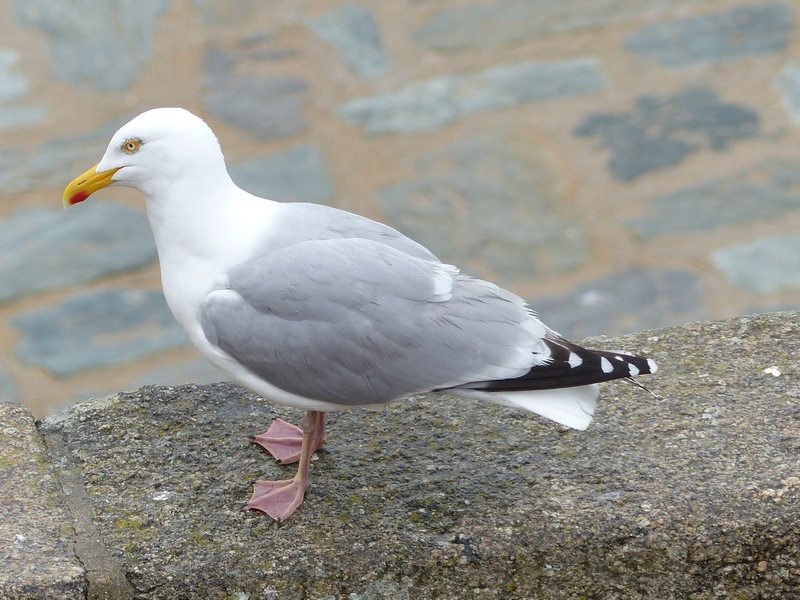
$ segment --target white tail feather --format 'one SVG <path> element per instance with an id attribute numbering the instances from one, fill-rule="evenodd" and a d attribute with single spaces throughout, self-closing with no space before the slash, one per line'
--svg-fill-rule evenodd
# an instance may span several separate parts
<path id="1" fill-rule="evenodd" d="M 458 390 L 460 394 L 500 404 L 522 408 L 569 427 L 580 430 L 585 430 L 591 422 L 596 405 L 596 400 L 599 394 L 599 384 L 544 390 L 497 392 L 489 392 Z"/>

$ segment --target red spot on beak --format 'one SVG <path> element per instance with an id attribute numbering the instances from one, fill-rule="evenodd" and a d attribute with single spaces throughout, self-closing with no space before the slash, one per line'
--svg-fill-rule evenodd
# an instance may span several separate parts
<path id="1" fill-rule="evenodd" d="M 70 199 L 70 205 L 74 205 L 81 202 L 85 201 L 90 195 L 84 191 L 79 191 L 73 195 Z"/>

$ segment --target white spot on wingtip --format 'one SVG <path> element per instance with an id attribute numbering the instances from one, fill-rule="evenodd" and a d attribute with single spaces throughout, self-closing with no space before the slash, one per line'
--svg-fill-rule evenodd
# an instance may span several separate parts
<path id="1" fill-rule="evenodd" d="M 634 365 L 633 364 L 629 364 L 628 366 L 629 370 L 629 375 L 632 377 L 638 375 L 640 372 L 638 368 Z"/>
<path id="2" fill-rule="evenodd" d="M 573 352 L 570 352 L 568 363 L 571 368 L 575 368 L 579 366 L 583 363 L 583 359 L 577 354 Z"/>
<path id="3" fill-rule="evenodd" d="M 653 360 L 648 358 L 647 361 L 650 371 L 651 375 L 657 372 L 658 368 L 657 363 Z"/>
<path id="4" fill-rule="evenodd" d="M 605 357 L 601 357 L 601 368 L 604 374 L 605 373 L 609 373 L 613 372 L 614 368 L 610 361 L 606 358 Z"/>

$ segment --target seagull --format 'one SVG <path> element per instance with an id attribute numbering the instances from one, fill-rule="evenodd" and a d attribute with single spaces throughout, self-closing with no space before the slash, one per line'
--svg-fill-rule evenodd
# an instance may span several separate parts
<path id="1" fill-rule="evenodd" d="M 657 372 L 655 361 L 627 353 L 584 349 L 545 326 L 520 296 L 486 281 L 464 274 L 394 228 L 352 213 L 313 203 L 281 203 L 258 197 L 239 188 L 230 178 L 218 139 L 203 120 L 182 108 L 157 108 L 140 114 L 116 131 L 99 163 L 72 181 L 62 195 L 65 208 L 82 202 L 102 188 L 118 185 L 133 188 L 145 195 L 147 214 L 157 247 L 164 295 L 173 314 L 202 355 L 229 377 L 275 403 L 307 410 L 299 428 L 277 418 L 265 433 L 251 438 L 282 464 L 299 463 L 295 477 L 282 481 L 257 481 L 245 508 L 264 512 L 278 522 L 286 520 L 301 504 L 309 485 L 309 467 L 313 454 L 324 446 L 326 412 L 384 405 L 430 391 L 522 408 L 574 429 L 585 430 L 592 420 L 600 382 Z"/>

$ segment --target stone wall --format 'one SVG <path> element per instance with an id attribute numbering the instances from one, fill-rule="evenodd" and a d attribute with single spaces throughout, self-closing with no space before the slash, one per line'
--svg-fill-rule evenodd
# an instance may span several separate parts
<path id="1" fill-rule="evenodd" d="M 613 338 L 584 340 L 591 347 L 638 349 L 659 361 L 660 370 L 641 380 L 661 395 L 657 398 L 623 380 L 603 385 L 594 423 L 585 431 L 569 430 L 523 411 L 430 393 L 377 411 L 357 410 L 329 414 L 326 445 L 311 465 L 311 487 L 300 509 L 279 526 L 263 514 L 242 510 L 255 480 L 291 478 L 296 466 L 282 466 L 247 440 L 277 416 L 296 423 L 303 411 L 277 407 L 231 383 L 144 388 L 74 405 L 36 424 L 24 407 L 0 403 L 0 462 L 8 475 L 0 483 L 0 598 L 227 599 L 559 600 L 581 598 L 633 600 L 797 599 L 800 588 L 800 387 L 800 312 L 783 312 L 696 323 Z"/>
<path id="2" fill-rule="evenodd" d="M 548 323 L 568 336 L 613 334 L 710 317 L 721 317 L 800 305 L 800 149 L 797 126 L 800 122 L 800 8 L 795 2 L 743 0 L 449 0 L 390 2 L 210 0 L 142 0 L 95 4 L 88 11 L 79 0 L 16 0 L 0 5 L 0 245 L 0 396 L 29 405 L 38 416 L 74 400 L 143 384 L 215 381 L 219 376 L 200 361 L 170 317 L 160 295 L 156 257 L 139 196 L 127 190 L 113 189 L 66 213 L 58 206 L 65 183 L 98 161 L 113 130 L 135 114 L 153 106 L 181 105 L 205 117 L 219 136 L 234 178 L 245 188 L 274 199 L 322 202 L 362 213 L 394 225 L 469 272 L 499 281 L 529 299 Z"/>

